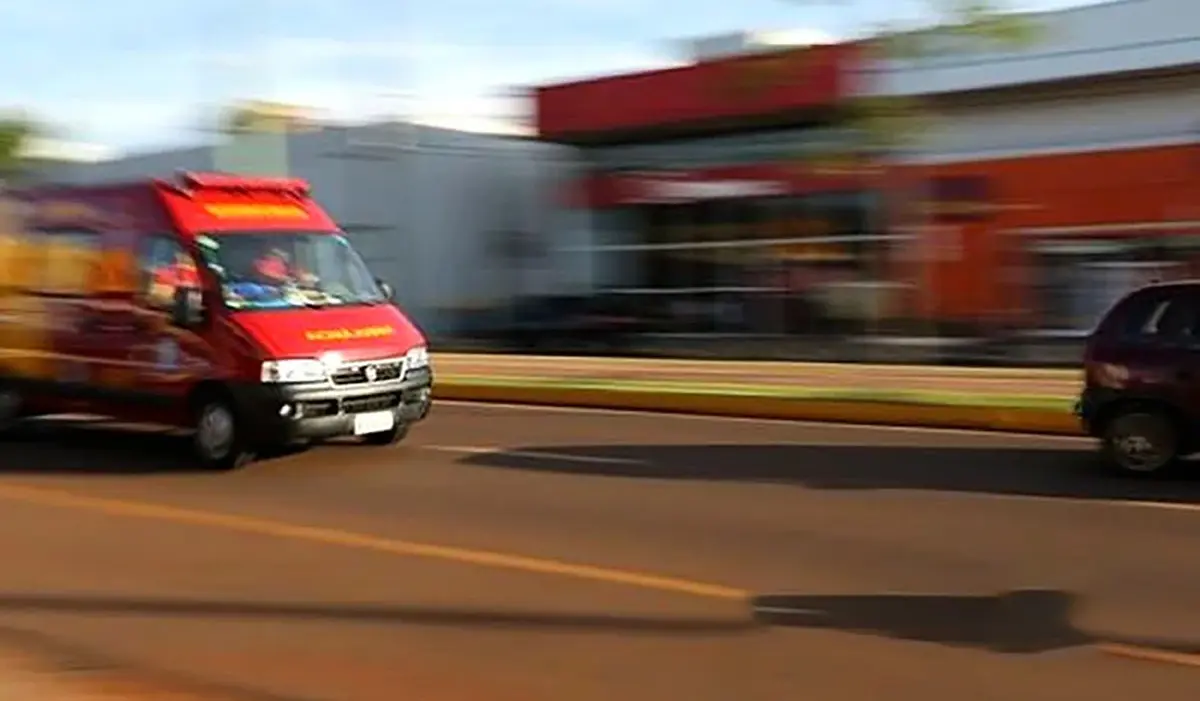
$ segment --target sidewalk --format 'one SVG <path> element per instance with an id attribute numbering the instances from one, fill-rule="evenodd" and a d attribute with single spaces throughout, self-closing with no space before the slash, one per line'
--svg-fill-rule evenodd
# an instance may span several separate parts
<path id="1" fill-rule="evenodd" d="M 970 394 L 1072 396 L 1078 392 L 1081 379 L 1077 370 L 1042 370 L 1026 368 L 964 368 L 929 366 L 718 361 L 471 354 L 437 354 L 434 360 L 435 372 L 440 376 L 549 379 L 560 380 L 654 381 L 801 387 L 815 389 L 837 389 L 895 391 L 926 391 Z"/>

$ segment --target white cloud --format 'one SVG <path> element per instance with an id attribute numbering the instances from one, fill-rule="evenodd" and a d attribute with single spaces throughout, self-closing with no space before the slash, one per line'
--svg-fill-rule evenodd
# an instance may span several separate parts
<path id="1" fill-rule="evenodd" d="M 113 157 L 117 154 L 114 149 L 100 145 L 43 138 L 31 139 L 22 149 L 22 156 L 28 158 L 64 161 L 92 162 L 105 160 Z"/>
<path id="2" fill-rule="evenodd" d="M 294 72 L 311 68 L 312 64 L 332 64 L 351 59 L 362 59 L 384 61 L 451 59 L 459 50 L 455 45 L 403 40 L 374 41 L 311 37 L 282 37 L 258 42 L 252 50 L 214 52 L 200 55 L 195 58 L 199 64 L 220 68 L 246 68 L 261 64 L 265 58 L 274 57 Z"/>
<path id="3" fill-rule="evenodd" d="M 832 35 L 822 30 L 811 28 L 798 28 L 786 30 L 773 30 L 756 33 L 755 38 L 758 42 L 771 46 L 801 46 L 827 44 L 834 43 L 837 39 Z"/>
<path id="4" fill-rule="evenodd" d="M 37 104 L 37 113 L 49 115 L 70 115 L 70 122 L 62 125 L 52 124 L 52 130 L 71 140 L 86 140 L 101 148 L 120 149 L 130 147 L 159 146 L 183 139 L 195 140 L 202 122 L 202 113 L 199 105 L 155 100 L 107 99 L 81 99 L 77 100 L 58 100 Z"/>
<path id="5" fill-rule="evenodd" d="M 500 50 L 427 41 L 399 44 L 296 38 L 280 40 L 274 49 L 287 59 L 273 66 L 274 76 L 260 83 L 267 94 L 239 95 L 240 99 L 258 97 L 312 108 L 319 117 L 342 121 L 405 117 L 430 126 L 494 133 L 528 134 L 533 109 L 521 89 L 567 80 L 670 66 L 676 62 L 655 53 L 625 46 L 607 47 L 530 46 Z M 358 82 L 338 75 L 337 62 L 350 58 L 394 60 L 394 82 Z M 242 53 L 209 56 L 223 68 L 243 68 L 261 64 L 259 57 Z"/>
<path id="6" fill-rule="evenodd" d="M 405 117 L 424 124 L 447 128 L 498 133 L 529 133 L 533 105 L 515 94 L 519 89 L 579 79 L 678 65 L 681 57 L 669 55 L 670 45 L 664 42 L 660 51 L 640 44 L 588 46 L 546 44 L 502 47 L 467 46 L 427 39 L 419 41 L 349 41 L 318 37 L 283 37 L 251 50 L 194 54 L 184 60 L 174 56 L 172 72 L 191 65 L 193 90 L 172 89 L 169 98 L 157 87 L 163 79 L 157 72 L 164 64 L 147 65 L 147 77 L 129 77 L 126 84 L 136 93 L 110 94 L 103 99 L 44 102 L 37 107 L 48 115 L 69 115 L 73 121 L 67 132 L 111 145 L 140 147 L 194 141 L 206 119 L 211 120 L 214 109 L 240 99 L 267 99 L 312 108 L 316 116 L 341 121 Z M 820 32 L 787 33 L 778 40 L 820 41 L 826 38 Z"/>

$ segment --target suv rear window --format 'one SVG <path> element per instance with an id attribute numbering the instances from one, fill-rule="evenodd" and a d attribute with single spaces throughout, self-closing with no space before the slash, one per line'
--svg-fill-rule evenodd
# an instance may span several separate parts
<path id="1" fill-rule="evenodd" d="M 1161 289 L 1145 290 L 1135 293 L 1116 305 L 1097 328 L 1097 335 L 1108 338 L 1119 337 L 1134 339 L 1179 339 L 1200 337 L 1200 291 L 1190 288 Z"/>

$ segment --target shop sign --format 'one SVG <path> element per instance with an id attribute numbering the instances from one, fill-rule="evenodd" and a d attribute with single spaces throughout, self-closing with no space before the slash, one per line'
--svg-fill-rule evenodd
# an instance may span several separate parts
<path id="1" fill-rule="evenodd" d="M 720 92 L 727 96 L 746 98 L 764 95 L 791 82 L 800 81 L 805 65 L 805 58 L 800 51 L 791 50 L 735 59 L 728 62 Z"/>

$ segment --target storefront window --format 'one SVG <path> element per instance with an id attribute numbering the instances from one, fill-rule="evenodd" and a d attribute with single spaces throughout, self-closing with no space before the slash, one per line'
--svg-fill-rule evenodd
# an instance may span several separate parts
<path id="1" fill-rule="evenodd" d="M 1200 276 L 1200 234 L 1187 236 L 1168 236 L 1100 238 L 1045 239 L 1031 244 L 1033 264 L 1030 283 L 1034 293 L 1038 324 L 1043 330 L 1070 333 L 1084 333 L 1090 330 L 1112 303 L 1133 289 L 1152 282 Z"/>
<path id="2" fill-rule="evenodd" d="M 767 162 L 787 161 L 848 151 L 861 141 L 852 130 L 841 128 L 813 129 L 809 128 L 682 140 L 651 144 L 622 146 L 596 149 L 592 156 L 601 167 L 607 169 L 686 169 L 709 168 Z"/>
<path id="3" fill-rule="evenodd" d="M 881 235 L 873 229 L 875 199 L 864 193 L 851 192 L 797 197 L 733 199 L 637 207 L 641 243 L 622 251 L 628 267 L 642 271 L 640 281 L 622 291 L 638 297 L 640 306 L 664 321 L 662 331 L 698 333 L 738 333 L 791 334 L 824 333 L 834 329 L 862 328 L 876 320 L 880 306 L 877 297 L 885 286 L 877 277 L 883 269 L 877 260 L 886 253 Z"/>

